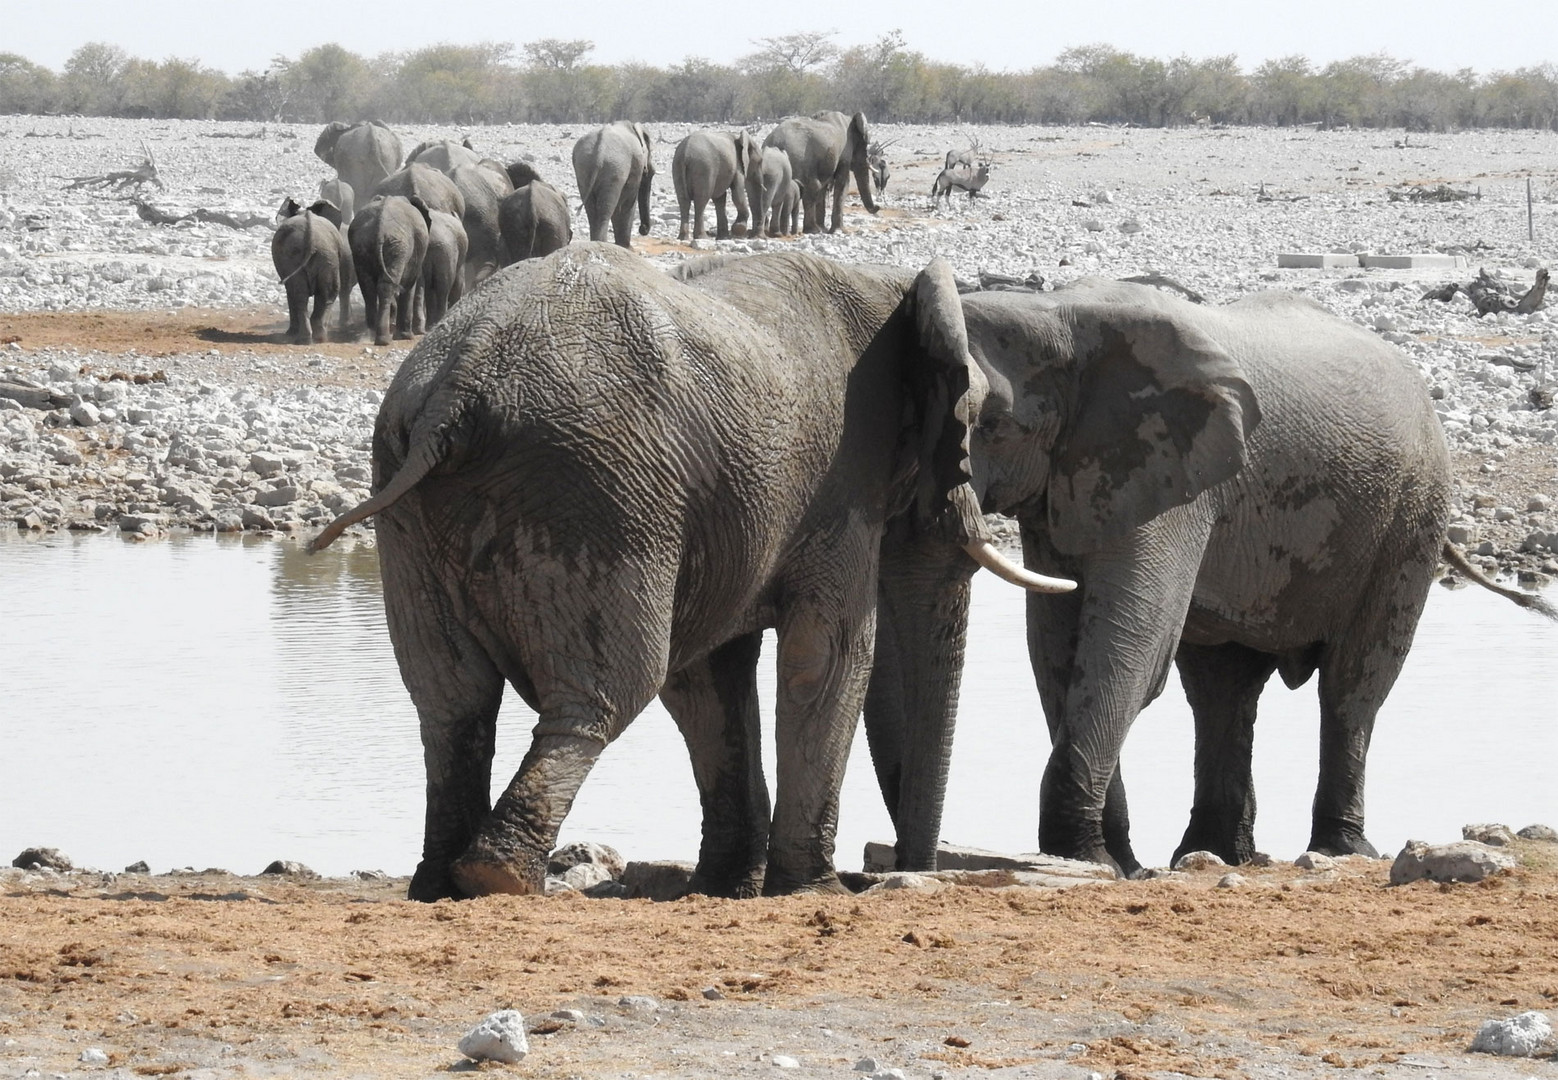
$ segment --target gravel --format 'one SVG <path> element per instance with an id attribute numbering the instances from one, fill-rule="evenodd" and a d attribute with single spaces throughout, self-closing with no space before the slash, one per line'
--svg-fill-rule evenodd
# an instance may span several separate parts
<path id="1" fill-rule="evenodd" d="M 1162 274 L 1220 304 L 1266 287 L 1296 289 L 1400 346 L 1428 383 L 1458 466 L 1454 535 L 1485 568 L 1516 572 L 1533 585 L 1558 572 L 1558 410 L 1538 403 L 1558 382 L 1558 313 L 1477 317 L 1463 296 L 1447 304 L 1420 297 L 1445 280 L 1470 281 L 1483 265 L 1523 290 L 1552 259 L 1558 232 L 1557 133 L 1524 131 L 1404 136 L 1401 132 L 1258 129 L 988 128 L 978 133 L 993 170 L 984 197 L 933 208 L 928 189 L 947 148 L 966 143 L 965 129 L 880 125 L 893 173 L 883 213 L 872 219 L 855 207 L 845 232 L 790 241 L 673 242 L 677 213 L 668 178 L 671 147 L 688 127 L 659 126 L 653 236 L 637 246 L 666 267 L 705 251 L 797 247 L 838 258 L 916 266 L 939 254 L 968 282 L 988 274 L 1062 282 L 1086 275 Z M 255 355 L 157 357 L 11 345 L 0 351 L 0 380 L 46 386 L 69 404 L 40 410 L 0 396 L 0 521 L 23 529 L 112 528 L 147 537 L 171 528 L 298 531 L 319 526 L 367 493 L 369 439 L 381 386 L 334 386 L 321 379 L 339 360 L 298 347 L 302 375 L 277 380 L 275 360 Z M 0 313 L 97 309 L 175 311 L 180 307 L 285 309 L 269 256 L 270 230 L 205 224 L 150 225 L 126 201 L 63 188 L 63 178 L 128 167 L 150 148 L 168 188 L 145 193 L 160 209 L 269 215 L 287 195 L 309 195 L 330 171 L 311 154 L 315 128 L 250 124 L 0 116 Z M 586 126 L 510 125 L 464 130 L 400 128 L 406 148 L 427 137 L 464 136 L 493 157 L 530 159 L 545 176 L 570 191 L 569 147 Z M 1458 255 L 1464 265 L 1454 270 L 1276 269 L 1277 252 Z M 1387 188 L 1428 179 L 1479 191 L 1480 198 L 1454 203 L 1391 202 Z M 1525 177 L 1537 176 L 1533 243 L 1526 238 Z M 166 379 L 141 383 L 107 378 L 113 370 Z"/>

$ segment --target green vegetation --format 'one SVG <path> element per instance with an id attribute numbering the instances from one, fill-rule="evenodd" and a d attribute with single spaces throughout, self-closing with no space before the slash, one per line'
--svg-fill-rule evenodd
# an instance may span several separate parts
<path id="1" fill-rule="evenodd" d="M 0 53 L 0 113 L 76 113 L 86 115 L 304 122 L 374 118 L 403 123 L 597 122 L 626 117 L 647 121 L 748 122 L 829 108 L 863 109 L 872 121 L 940 123 L 1128 123 L 1144 126 L 1208 123 L 1390 127 L 1419 131 L 1488 127 L 1553 129 L 1558 126 L 1558 67 L 1551 63 L 1482 75 L 1467 69 L 1447 74 L 1409 65 L 1382 53 L 1316 66 L 1302 55 L 1271 59 L 1246 72 L 1234 56 L 1149 58 L 1100 44 L 1065 49 L 1051 64 L 1013 73 L 933 61 L 893 31 L 866 45 L 839 47 L 828 32 L 801 32 L 755 41 L 756 51 L 729 65 L 694 56 L 663 69 L 639 63 L 595 65 L 590 41 L 549 39 L 522 44 L 440 45 L 366 58 L 333 43 L 316 46 L 296 58 L 277 57 L 266 71 L 228 75 L 190 59 L 144 60 L 105 43 L 83 44 L 57 73 L 12 53 Z"/>

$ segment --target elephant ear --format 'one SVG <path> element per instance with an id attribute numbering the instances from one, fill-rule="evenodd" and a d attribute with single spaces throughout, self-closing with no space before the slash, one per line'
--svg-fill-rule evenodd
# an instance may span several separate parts
<path id="1" fill-rule="evenodd" d="M 278 219 L 284 220 L 297 215 L 301 210 L 301 206 L 294 197 L 288 196 L 278 209 L 277 215 Z"/>
<path id="2" fill-rule="evenodd" d="M 408 167 L 413 163 L 417 161 L 421 155 L 429 150 L 435 144 L 431 141 L 424 141 L 416 146 L 407 156 L 402 164 L 402 168 Z"/>
<path id="3" fill-rule="evenodd" d="M 316 156 L 326 164 L 334 166 L 334 155 L 337 143 L 342 133 L 348 129 L 348 125 L 339 121 L 327 123 L 317 139 L 314 149 Z"/>
<path id="4" fill-rule="evenodd" d="M 913 306 L 920 364 L 910 380 L 920 404 L 918 467 L 914 500 L 918 520 L 956 543 L 990 538 L 970 483 L 969 443 L 972 381 L 983 385 L 983 377 L 972 360 L 958 291 L 950 264 L 939 256 L 923 269 L 913 285 Z"/>
<path id="5" fill-rule="evenodd" d="M 653 173 L 653 156 L 652 152 L 653 142 L 652 134 L 643 124 L 635 122 L 632 126 L 635 133 L 644 147 L 646 154 L 646 170 Z"/>
<path id="6" fill-rule="evenodd" d="M 870 138 L 868 122 L 864 112 L 856 112 L 850 122 L 850 135 L 857 145 L 863 149 L 869 146 Z"/>
<path id="7" fill-rule="evenodd" d="M 1083 308 L 1073 325 L 1079 379 L 1075 412 L 1055 448 L 1048 489 L 1048 522 L 1056 548 L 1074 554 L 1095 550 L 1235 475 L 1247 461 L 1246 440 L 1261 418 L 1255 395 L 1237 361 L 1187 320 L 1160 312 L 1125 310 L 1121 304 Z"/>
<path id="8" fill-rule="evenodd" d="M 339 229 L 343 219 L 342 210 L 333 202 L 327 199 L 320 199 L 309 207 L 309 211 L 329 221 Z"/>

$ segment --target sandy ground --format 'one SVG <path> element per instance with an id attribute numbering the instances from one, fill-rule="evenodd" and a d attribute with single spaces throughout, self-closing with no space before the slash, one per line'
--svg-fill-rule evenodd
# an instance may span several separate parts
<path id="1" fill-rule="evenodd" d="M 1465 1053 L 1479 1023 L 1533 1009 L 1558 1011 L 1558 846 L 1521 841 L 1522 868 L 1476 885 L 1387 885 L 1389 862 L 1348 858 L 1326 872 L 1244 867 L 1244 886 L 1218 889 L 1219 871 L 1051 891 L 1000 887 L 731 901 L 694 897 L 670 903 L 507 896 L 425 906 L 400 900 L 406 882 L 309 882 L 210 875 L 61 876 L 10 871 L 0 881 L 0 1077 L 76 1073 L 84 1049 L 101 1049 L 119 1076 L 420 1076 L 462 1068 L 457 1039 L 490 1010 L 519 1008 L 533 1030 L 530 1057 L 511 1071 L 540 1077 L 762 1074 L 779 1054 L 797 1059 L 801 1075 L 845 1075 L 864 1056 L 911 1076 L 1250 1077 L 1309 1075 L 1558 1077 L 1558 1061 L 1501 1059 Z M 581 1010 L 581 1021 L 546 1019 L 560 1007 Z M 619 1004 L 629 994 L 653 997 L 651 1008 Z"/>

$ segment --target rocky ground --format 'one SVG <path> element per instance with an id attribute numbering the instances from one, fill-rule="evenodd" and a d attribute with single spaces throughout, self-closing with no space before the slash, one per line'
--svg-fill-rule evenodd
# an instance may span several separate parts
<path id="1" fill-rule="evenodd" d="M 1419 299 L 1428 286 L 1470 278 L 1484 265 L 1524 290 L 1558 244 L 1558 134 L 1527 132 L 1414 136 L 1385 132 L 1005 128 L 981 130 L 882 127 L 893 172 L 886 208 L 874 219 L 857 210 L 845 233 L 781 242 L 844 258 L 918 265 L 939 253 L 969 282 L 990 273 L 1060 282 L 1085 274 L 1161 273 L 1219 303 L 1271 286 L 1298 289 L 1401 346 L 1428 380 L 1457 461 L 1457 537 L 1482 563 L 1538 585 L 1558 571 L 1558 410 L 1542 405 L 1558 380 L 1558 326 L 1551 311 L 1477 318 L 1463 296 L 1450 304 Z M 64 179 L 130 167 L 150 151 L 167 186 L 142 192 L 158 208 L 181 213 L 201 207 L 238 217 L 269 214 L 286 194 L 308 194 L 328 172 L 310 153 L 314 131 L 240 124 L 0 117 L 0 379 L 34 388 L 0 397 L 0 521 L 22 529 L 107 528 L 148 536 L 167 528 L 308 530 L 363 496 L 368 480 L 367 442 L 378 396 L 405 351 L 343 342 L 308 348 L 280 344 L 286 314 L 268 257 L 269 228 L 196 223 L 149 225 L 126 200 L 90 191 L 63 191 Z M 527 157 L 565 187 L 574 127 L 512 126 L 460 132 L 405 130 L 403 141 L 460 133 L 499 158 Z M 1277 270 L 1279 251 L 1448 252 L 1465 260 L 1460 270 Z M 944 151 L 976 136 L 994 166 L 986 197 L 933 208 L 927 193 Z M 655 193 L 656 232 L 640 249 L 663 265 L 697 254 L 672 240 L 678 215 L 667 181 Z M 1445 181 L 1478 197 L 1451 203 L 1391 201 L 1390 191 Z M 1527 241 L 1525 181 L 1533 176 L 1533 241 Z M 766 244 L 739 238 L 699 249 L 754 250 Z M 681 129 L 660 130 L 662 171 Z"/>
<path id="2" fill-rule="evenodd" d="M 416 1077 L 477 1069 L 454 1049 L 461 1036 L 494 1010 L 518 1009 L 529 1027 L 529 1055 L 511 1071 L 540 1077 L 872 1076 L 880 1080 L 964 1078 L 1387 1077 L 1558 1078 L 1552 1043 L 1523 1059 L 1467 1052 L 1483 1022 L 1558 1010 L 1558 846 L 1519 838 L 1500 849 L 1514 866 L 1477 883 L 1388 884 L 1390 861 L 1303 856 L 1296 865 L 1197 868 L 1134 882 L 1079 878 L 1068 888 L 1026 888 L 999 874 L 848 895 L 753 900 L 588 900 L 578 893 L 423 905 L 403 901 L 405 880 L 311 880 L 305 873 L 239 878 L 218 870 L 161 874 L 0 870 L 0 1076 L 270 1076 Z"/>

